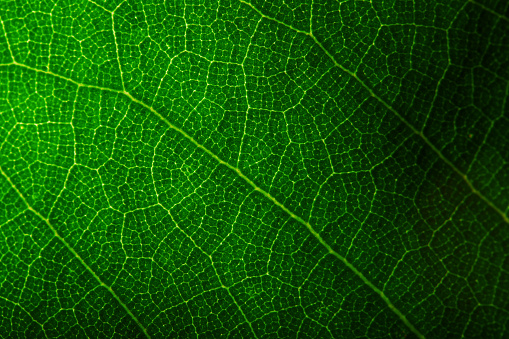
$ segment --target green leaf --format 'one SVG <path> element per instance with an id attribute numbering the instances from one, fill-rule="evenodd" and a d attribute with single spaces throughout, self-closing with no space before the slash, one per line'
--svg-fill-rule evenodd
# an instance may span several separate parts
<path id="1" fill-rule="evenodd" d="M 509 2 L 501 0 L 329 1 L 272 0 L 116 1 L 93 0 L 64 1 L 3 0 L 0 13 L 0 338 L 241 338 L 500 338 L 509 336 L 509 56 Z"/>

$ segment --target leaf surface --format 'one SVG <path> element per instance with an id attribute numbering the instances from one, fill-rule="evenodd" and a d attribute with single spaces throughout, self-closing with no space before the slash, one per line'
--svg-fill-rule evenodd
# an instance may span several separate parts
<path id="1" fill-rule="evenodd" d="M 493 0 L 339 1 L 71 1 L 8 0 L 0 5 L 0 338 L 408 338 L 507 337 L 509 281 L 509 2 Z"/>

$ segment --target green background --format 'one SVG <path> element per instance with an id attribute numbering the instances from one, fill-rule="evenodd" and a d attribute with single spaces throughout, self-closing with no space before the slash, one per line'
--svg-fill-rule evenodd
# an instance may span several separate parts
<path id="1" fill-rule="evenodd" d="M 509 4 L 505 0 L 242 1 L 76 1 L 1 1 L 0 10 L 0 338 L 336 338 L 500 338 L 509 336 Z"/>

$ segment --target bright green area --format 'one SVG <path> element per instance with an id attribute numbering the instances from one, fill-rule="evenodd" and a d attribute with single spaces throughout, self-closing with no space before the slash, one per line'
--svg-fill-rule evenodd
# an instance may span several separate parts
<path id="1" fill-rule="evenodd" d="M 0 4 L 0 338 L 501 338 L 509 335 L 509 2 L 503 0 L 249 1 L 43 1 L 11 0 Z"/>

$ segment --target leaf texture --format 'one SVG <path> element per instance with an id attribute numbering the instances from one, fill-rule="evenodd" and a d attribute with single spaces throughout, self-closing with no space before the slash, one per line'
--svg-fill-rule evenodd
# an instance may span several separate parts
<path id="1" fill-rule="evenodd" d="M 509 295 L 509 2 L 500 0 L 330 1 L 187 0 L 59 1 L 4 0 L 0 7 L 0 338 L 501 338 L 508 337 Z"/>

